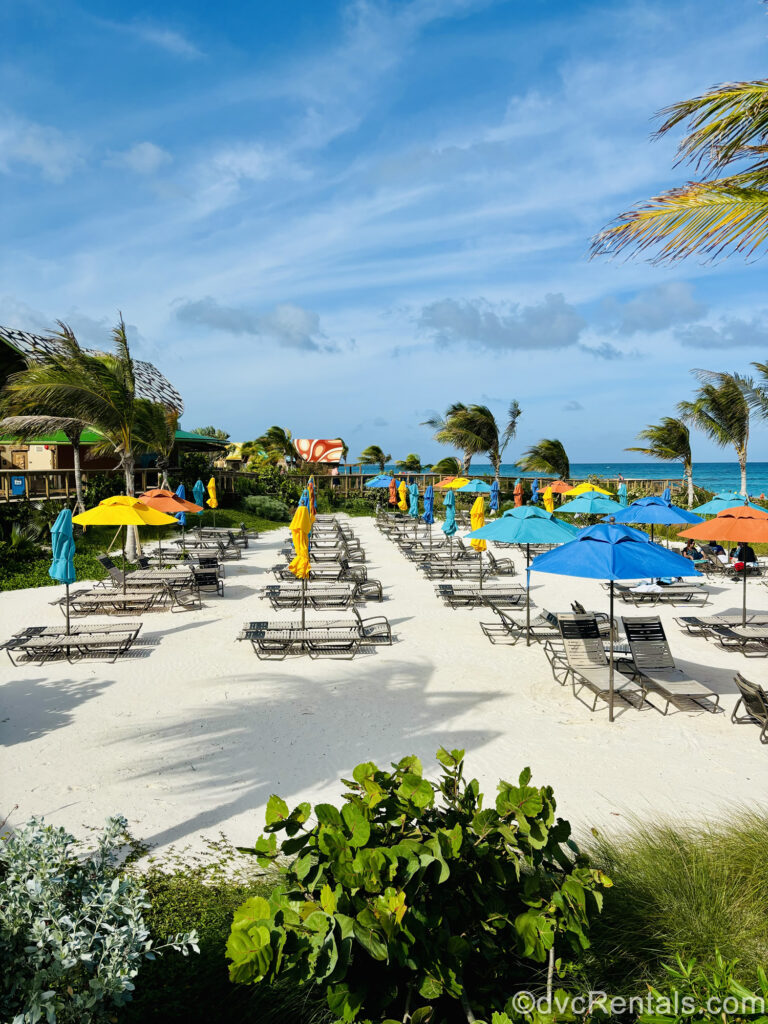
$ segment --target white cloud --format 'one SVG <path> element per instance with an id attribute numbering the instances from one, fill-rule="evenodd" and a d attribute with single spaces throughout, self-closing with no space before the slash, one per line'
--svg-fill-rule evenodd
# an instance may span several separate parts
<path id="1" fill-rule="evenodd" d="M 683 324 L 700 318 L 706 313 L 707 307 L 695 297 L 693 287 L 689 282 L 665 282 L 640 291 L 630 299 L 623 301 L 612 296 L 606 297 L 601 304 L 601 311 L 616 334 L 627 336 L 642 332 L 657 332 L 678 324 Z"/>
<path id="2" fill-rule="evenodd" d="M 145 21 L 137 20 L 129 22 L 121 22 L 100 18 L 96 18 L 97 23 L 108 28 L 131 35 L 143 42 L 161 49 L 173 55 L 187 59 L 196 59 L 205 55 L 183 32 L 153 21 Z"/>
<path id="3" fill-rule="evenodd" d="M 11 173 L 23 165 L 36 168 L 48 179 L 55 182 L 63 182 L 82 161 L 81 146 L 75 139 L 54 128 L 0 112 L 0 172 Z"/>
<path id="4" fill-rule="evenodd" d="M 678 329 L 675 333 L 675 337 L 683 346 L 695 348 L 718 349 L 724 350 L 735 347 L 759 347 L 764 349 L 768 343 L 768 313 L 761 313 L 749 319 L 731 316 L 721 318 L 716 324 L 692 324 Z"/>
<path id="5" fill-rule="evenodd" d="M 154 143 L 146 140 L 135 144 L 126 150 L 113 152 L 108 155 L 105 161 L 109 166 L 124 167 L 136 173 L 146 175 L 155 173 L 158 169 L 172 160 L 170 153 Z"/>
<path id="6" fill-rule="evenodd" d="M 199 325 L 234 334 L 242 334 L 269 339 L 283 347 L 314 351 L 327 350 L 333 347 L 327 343 L 326 338 L 321 329 L 319 314 L 290 303 L 282 303 L 267 311 L 259 313 L 241 307 L 223 306 L 210 296 L 200 300 L 186 302 L 176 308 L 176 318 L 183 323 Z"/>
<path id="7" fill-rule="evenodd" d="M 520 349 L 559 349 L 576 344 L 587 323 L 573 307 L 566 303 L 563 294 L 549 294 L 537 305 L 523 306 L 513 305 L 494 305 L 482 299 L 462 300 L 446 298 L 423 307 L 417 323 L 421 328 L 431 333 L 438 344 L 445 345 L 464 343 L 472 347 L 498 351 Z"/>

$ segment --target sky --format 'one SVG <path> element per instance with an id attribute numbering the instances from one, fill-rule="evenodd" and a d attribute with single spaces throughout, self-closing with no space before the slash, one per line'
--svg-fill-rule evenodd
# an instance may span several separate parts
<path id="1" fill-rule="evenodd" d="M 652 141 L 655 111 L 721 82 L 765 77 L 768 10 L 757 0 L 404 0 L 284 0 L 280 3 L 113 0 L 4 0 L 0 7 L 0 230 L 0 324 L 40 332 L 66 320 L 84 345 L 105 347 L 119 310 L 129 326 L 134 356 L 153 361 L 185 397 L 184 427 L 213 424 L 246 441 L 276 422 L 298 437 L 344 437 L 353 460 L 366 445 L 378 444 L 398 459 L 413 451 L 430 461 L 448 453 L 420 423 L 455 401 L 487 403 L 502 421 L 513 398 L 524 410 L 506 462 L 542 437 L 560 437 L 573 462 L 619 460 L 640 429 L 674 410 L 695 389 L 692 367 L 748 372 L 752 361 L 768 361 L 768 314 L 764 261 L 685 262 L 663 268 L 641 260 L 589 260 L 589 239 L 618 213 L 693 173 L 675 164 L 676 137 Z M 754 425 L 750 457 L 768 461 L 768 430 Z M 702 461 L 733 458 L 696 435 L 694 457 Z"/>

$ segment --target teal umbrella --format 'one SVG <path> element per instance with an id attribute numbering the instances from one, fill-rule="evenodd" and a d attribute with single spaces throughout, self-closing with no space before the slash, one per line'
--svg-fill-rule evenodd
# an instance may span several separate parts
<path id="1" fill-rule="evenodd" d="M 472 481 L 456 489 L 455 490 L 461 493 L 490 493 L 492 489 L 491 486 L 484 482 L 475 480 L 477 481 Z"/>
<path id="2" fill-rule="evenodd" d="M 561 544 L 572 540 L 581 533 L 578 528 L 569 523 L 556 519 L 554 515 L 538 506 L 528 505 L 508 510 L 501 517 L 466 535 L 469 539 L 480 539 L 526 545 L 526 562 L 530 565 L 530 544 Z M 526 595 L 526 642 L 530 647 L 530 580 L 528 576 Z"/>
<path id="3" fill-rule="evenodd" d="M 617 502 L 606 496 L 594 491 L 584 493 L 560 506 L 558 511 L 570 514 L 616 514 L 621 512 L 623 507 Z"/>
<path id="4" fill-rule="evenodd" d="M 443 531 L 449 539 L 449 573 L 452 578 L 452 536 L 456 533 L 458 528 L 456 523 L 455 514 L 455 492 L 451 489 L 446 492 L 444 501 L 445 513 L 445 521 L 442 527 Z"/>
<path id="5" fill-rule="evenodd" d="M 409 488 L 410 504 L 408 513 L 411 517 L 418 518 L 419 514 L 418 501 L 419 503 L 419 489 L 417 483 L 412 483 Z"/>
<path id="6" fill-rule="evenodd" d="M 53 560 L 49 569 L 49 577 L 65 584 L 66 592 L 66 633 L 70 632 L 69 585 L 77 580 L 74 564 L 75 545 L 73 532 L 72 513 L 71 509 L 63 509 L 59 514 L 51 530 Z"/>
<path id="7" fill-rule="evenodd" d="M 720 512 L 730 508 L 747 505 L 747 507 L 759 509 L 765 511 L 761 507 L 748 501 L 744 495 L 737 492 L 721 492 L 716 494 L 711 500 L 693 509 L 693 512 L 699 515 L 716 515 Z"/>
<path id="8" fill-rule="evenodd" d="M 202 481 L 199 478 L 193 487 L 194 500 L 197 505 L 204 506 L 204 503 L 206 495 L 206 488 Z M 201 511 L 198 515 L 202 515 L 204 513 Z"/>

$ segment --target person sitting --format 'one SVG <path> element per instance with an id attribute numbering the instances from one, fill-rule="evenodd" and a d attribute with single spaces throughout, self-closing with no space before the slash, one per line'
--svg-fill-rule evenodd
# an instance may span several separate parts
<path id="1" fill-rule="evenodd" d="M 757 557 L 752 546 L 744 542 L 740 542 L 736 548 L 732 553 L 733 563 L 733 568 L 737 570 L 742 569 L 744 566 L 757 565 Z"/>
<path id="2" fill-rule="evenodd" d="M 701 551 L 696 547 L 694 542 L 692 539 L 688 539 L 684 547 L 681 552 L 682 556 L 695 562 L 703 559 Z"/>

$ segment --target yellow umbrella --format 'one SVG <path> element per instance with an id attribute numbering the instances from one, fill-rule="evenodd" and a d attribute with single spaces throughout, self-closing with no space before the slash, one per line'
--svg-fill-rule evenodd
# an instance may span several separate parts
<path id="1" fill-rule="evenodd" d="M 583 482 L 575 487 L 563 492 L 568 495 L 579 495 L 586 492 L 594 491 L 613 497 L 614 493 L 587 482 Z"/>
<path id="2" fill-rule="evenodd" d="M 207 491 L 209 496 L 205 503 L 214 511 L 213 514 L 213 521 L 215 527 L 215 510 L 218 506 L 215 478 L 212 475 L 207 486 Z"/>
<path id="3" fill-rule="evenodd" d="M 408 491 L 407 486 L 404 481 L 401 481 L 398 490 L 400 500 L 398 504 L 398 508 L 405 513 L 408 509 L 407 495 Z"/>
<path id="4" fill-rule="evenodd" d="M 454 478 L 443 486 L 448 489 L 457 489 L 464 486 L 470 482 L 469 478 L 465 478 L 460 476 Z"/>
<path id="5" fill-rule="evenodd" d="M 175 517 L 154 509 L 134 497 L 123 495 L 117 495 L 105 499 L 96 506 L 72 517 L 72 522 L 82 526 L 123 526 L 127 527 L 146 525 L 154 526 L 171 525 L 180 525 Z M 123 565 L 125 565 L 125 534 L 123 534 L 122 552 L 123 556 Z M 123 576 L 123 588 L 125 592 L 125 576 Z"/>
<path id="6" fill-rule="evenodd" d="M 474 531 L 479 529 L 485 525 L 484 506 L 484 498 L 479 494 L 471 509 L 470 514 L 471 530 Z M 470 542 L 473 549 L 480 551 L 486 550 L 487 544 L 485 540 L 481 539 L 474 539 Z"/>
<path id="7" fill-rule="evenodd" d="M 292 540 L 295 552 L 295 556 L 288 566 L 291 573 L 302 581 L 302 629 L 305 624 L 305 610 L 306 580 L 310 572 L 310 564 L 308 546 L 308 539 L 312 524 L 309 509 L 303 505 L 298 505 L 290 526 Z"/>
<path id="8" fill-rule="evenodd" d="M 553 487 L 549 486 L 545 489 L 543 496 L 543 504 L 546 511 L 553 514 L 554 508 L 554 498 L 552 488 Z"/>

